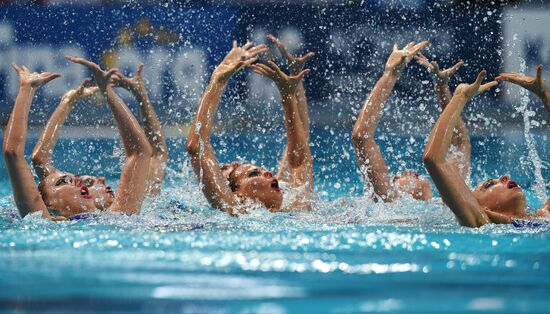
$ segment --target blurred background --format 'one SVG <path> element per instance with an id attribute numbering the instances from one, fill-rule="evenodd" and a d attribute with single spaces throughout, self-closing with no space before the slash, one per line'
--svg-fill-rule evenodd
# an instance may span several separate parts
<path id="1" fill-rule="evenodd" d="M 138 63 L 144 62 L 148 90 L 162 122 L 172 136 L 185 133 L 211 72 L 231 47 L 232 40 L 267 43 L 266 35 L 271 33 L 279 37 L 293 53 L 317 52 L 307 66 L 313 70 L 305 82 L 314 129 L 352 128 L 357 112 L 383 70 L 385 61 L 394 42 L 402 46 L 411 41 L 429 40 L 431 44 L 424 54 L 446 68 L 461 59 L 467 62 L 451 82 L 452 89 L 461 81 L 471 82 L 481 69 L 487 69 L 490 80 L 503 71 L 517 71 L 533 75 L 536 64 L 546 64 L 545 77 L 550 73 L 550 5 L 543 1 L 348 0 L 241 1 L 188 1 L 40 0 L 34 1 L 0 0 L 0 126 L 5 127 L 18 89 L 17 77 L 10 63 L 24 64 L 33 70 L 59 72 L 64 76 L 49 84 L 37 95 L 30 119 L 31 127 L 41 128 L 65 92 L 76 87 L 89 74 L 84 67 L 66 62 L 64 54 L 88 58 L 106 67 L 118 67 L 128 74 L 134 73 Z M 234 78 L 220 108 L 219 117 L 221 129 L 282 130 L 283 124 L 278 92 L 272 83 L 246 70 Z M 412 61 L 399 81 L 381 122 L 381 128 L 404 132 L 428 133 L 440 111 L 434 96 L 432 79 L 420 65 Z M 522 106 L 522 93 L 510 85 L 502 85 L 477 99 L 464 112 L 472 132 L 498 132 L 501 127 L 523 129 L 526 109 L 534 121 L 530 128 L 541 128 L 548 120 L 539 101 L 530 101 L 528 106 Z M 104 131 L 111 135 L 112 119 L 107 107 L 82 103 L 66 123 L 73 126 L 108 126 L 87 133 L 94 136 Z M 137 115 L 137 107 L 129 95 L 120 92 Z M 278 57 L 276 52 L 264 58 Z"/>

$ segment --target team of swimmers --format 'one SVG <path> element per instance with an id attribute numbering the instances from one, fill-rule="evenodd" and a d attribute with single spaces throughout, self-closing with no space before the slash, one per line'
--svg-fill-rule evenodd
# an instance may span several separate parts
<path id="1" fill-rule="evenodd" d="M 41 212 L 43 217 L 55 220 L 66 220 L 84 213 L 107 211 L 135 214 L 140 212 L 141 204 L 147 195 L 158 195 L 162 186 L 168 153 L 165 136 L 147 93 L 142 74 L 143 65 L 139 65 L 134 77 L 126 77 L 116 69 L 102 70 L 97 64 L 81 58 L 65 57 L 69 61 L 83 65 L 91 71 L 95 85 L 86 80 L 77 88 L 66 93 L 50 118 L 32 153 L 32 164 L 39 179 L 38 187 L 24 155 L 28 124 L 28 117 L 34 95 L 39 88 L 61 75 L 49 72 L 33 73 L 24 66 L 12 65 L 19 76 L 20 88 L 6 129 L 3 151 L 16 205 L 22 218 L 32 212 Z M 303 79 L 310 71 L 304 65 L 314 54 L 310 52 L 302 56 L 291 55 L 282 42 L 270 34 L 269 39 L 289 65 L 289 73 L 284 73 L 274 61 L 257 62 L 259 55 L 268 52 L 269 46 L 249 43 L 239 46 L 235 40 L 232 48 L 214 71 L 200 102 L 187 139 L 187 151 L 201 189 L 211 206 L 232 215 L 242 214 L 259 205 L 273 211 L 310 210 L 313 190 L 312 156 L 310 151 L 308 106 Z M 421 52 L 429 43 L 425 41 L 418 43 L 412 42 L 400 49 L 395 45 L 385 65 L 384 71 L 365 102 L 352 131 L 352 140 L 361 171 L 375 201 L 390 202 L 405 195 L 424 201 L 432 198 L 431 182 L 411 170 L 392 176 L 374 137 L 383 107 L 404 68 L 414 59 L 433 75 L 436 95 L 443 111 L 433 128 L 423 155 L 424 164 L 445 204 L 452 210 L 461 225 L 475 227 L 490 223 L 513 223 L 515 219 L 532 219 L 538 216 L 550 216 L 550 199 L 534 214 L 526 213 L 526 197 L 521 187 L 507 176 L 486 180 L 472 190 L 465 184 L 470 168 L 470 141 L 468 131 L 461 117 L 462 109 L 472 97 L 497 85 L 497 81 L 507 81 L 520 86 L 539 96 L 550 116 L 550 92 L 542 76 L 542 65 L 537 66 L 535 78 L 513 73 L 502 73 L 493 81 L 482 85 L 486 72 L 482 70 L 472 84 L 459 84 L 452 94 L 448 84 L 449 79 L 463 64 L 462 60 L 448 69 L 442 69 L 434 62 L 430 62 Z M 273 81 L 280 91 L 287 141 L 276 175 L 259 165 L 236 162 L 221 164 L 210 142 L 210 135 L 217 109 L 227 84 L 234 74 L 247 68 Z M 105 178 L 88 175 L 78 176 L 55 168 L 51 157 L 62 126 L 76 102 L 94 95 L 102 95 L 111 109 L 122 140 L 126 157 L 116 192 L 105 182 Z M 130 91 L 139 104 L 142 126 L 115 91 L 115 86 Z M 287 185 L 294 193 L 282 193 L 281 184 Z"/>

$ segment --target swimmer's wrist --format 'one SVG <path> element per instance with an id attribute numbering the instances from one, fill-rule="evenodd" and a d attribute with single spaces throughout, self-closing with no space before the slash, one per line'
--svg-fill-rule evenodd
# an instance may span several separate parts
<path id="1" fill-rule="evenodd" d="M 447 86 L 449 81 L 449 79 L 447 78 L 443 78 L 436 75 L 434 78 L 434 82 L 438 85 Z"/>
<path id="2" fill-rule="evenodd" d="M 30 93 L 30 96 L 34 96 L 38 90 L 39 88 L 39 86 L 34 86 L 30 83 L 21 83 L 20 86 L 19 93 L 23 93 L 27 94 Z"/>
<path id="3" fill-rule="evenodd" d="M 229 79 L 224 79 L 220 76 L 216 75 L 212 75 L 210 82 L 210 84 L 223 84 L 223 85 L 227 84 Z"/>
<path id="4" fill-rule="evenodd" d="M 386 68 L 384 72 L 384 75 L 387 76 L 397 78 L 400 76 L 401 72 L 400 70 L 393 68 Z"/>
<path id="5" fill-rule="evenodd" d="M 142 84 L 138 84 L 135 86 L 131 86 L 128 88 L 131 93 L 137 98 L 138 97 L 146 97 L 147 93 L 146 92 L 145 86 Z"/>
<path id="6" fill-rule="evenodd" d="M 33 86 L 31 82 L 21 82 L 20 85 L 20 89 L 26 89 L 29 90 L 27 89 L 35 90 L 35 92 L 38 88 L 37 86 Z"/>

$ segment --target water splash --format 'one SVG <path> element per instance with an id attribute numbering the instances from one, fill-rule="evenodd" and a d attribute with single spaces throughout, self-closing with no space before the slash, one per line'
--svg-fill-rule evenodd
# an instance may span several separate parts
<path id="1" fill-rule="evenodd" d="M 534 137 L 530 130 L 533 123 L 530 118 L 536 115 L 534 111 L 528 109 L 528 105 L 530 101 L 529 92 L 523 88 L 520 91 L 521 99 L 520 106 L 516 108 L 517 111 L 523 114 L 524 130 L 524 136 L 527 144 L 529 156 L 532 162 L 535 180 L 533 188 L 539 201 L 544 202 L 547 197 L 544 178 L 542 174 L 543 164 L 538 154 Z M 524 59 L 520 58 L 520 73 L 524 73 L 526 70 L 526 63 Z"/>

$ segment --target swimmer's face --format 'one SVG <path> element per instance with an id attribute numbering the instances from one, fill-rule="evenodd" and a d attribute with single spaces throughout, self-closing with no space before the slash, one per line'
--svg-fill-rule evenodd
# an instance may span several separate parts
<path id="1" fill-rule="evenodd" d="M 66 217 L 80 213 L 92 211 L 96 208 L 91 194 L 88 188 L 84 186 L 79 178 L 70 173 L 55 172 L 46 177 L 41 184 L 41 192 L 48 208 L 59 212 L 61 215 Z"/>
<path id="2" fill-rule="evenodd" d="M 425 178 L 412 171 L 408 170 L 401 175 L 396 176 L 394 179 L 394 185 L 400 193 L 408 194 L 412 196 L 415 200 L 428 200 L 432 198 L 432 188 L 430 182 Z"/>
<path id="3" fill-rule="evenodd" d="M 268 209 L 275 212 L 280 210 L 281 208 L 283 196 L 277 180 L 272 173 L 262 168 L 252 164 L 243 164 L 237 165 L 230 175 L 230 180 L 234 187 L 234 191 L 239 197 L 251 199 L 260 202 Z"/>
<path id="4" fill-rule="evenodd" d="M 88 188 L 91 194 L 95 204 L 95 207 L 100 210 L 104 210 L 110 207 L 114 200 L 115 196 L 113 189 L 109 186 L 105 184 L 105 178 L 85 175 L 79 177 L 82 184 Z"/>
<path id="5" fill-rule="evenodd" d="M 481 206 L 490 210 L 496 212 L 512 216 L 521 216 L 525 215 L 526 199 L 524 192 L 515 181 L 510 180 L 508 176 L 503 176 L 498 179 L 490 179 L 482 182 L 473 191 L 474 195 Z"/>

